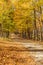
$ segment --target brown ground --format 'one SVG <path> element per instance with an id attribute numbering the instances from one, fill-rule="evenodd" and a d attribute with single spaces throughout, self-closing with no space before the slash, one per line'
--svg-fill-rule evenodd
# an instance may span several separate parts
<path id="1" fill-rule="evenodd" d="M 7 41 L 4 40 L 4 42 L 1 38 L 0 40 L 0 65 L 38 65 L 38 64 L 35 60 L 35 58 L 31 56 L 31 54 L 27 51 L 19 51 L 17 50 L 25 49 L 27 48 L 25 48 L 21 45 L 17 45 L 17 41 L 16 43 Z M 19 42 L 19 44 L 20 44 L 20 43 Z M 15 44 L 16 44 L 16 45 L 15 46 Z"/>

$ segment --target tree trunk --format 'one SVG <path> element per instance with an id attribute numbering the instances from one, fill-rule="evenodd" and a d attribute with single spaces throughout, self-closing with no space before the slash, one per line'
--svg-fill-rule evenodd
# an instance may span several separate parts
<path id="1" fill-rule="evenodd" d="M 36 38 L 36 34 L 37 36 L 36 29 L 37 31 L 36 22 L 36 11 L 34 7 L 34 41 Z"/>
<path id="2" fill-rule="evenodd" d="M 41 38 L 40 41 L 42 41 L 43 39 L 43 24 L 42 17 L 40 23 L 41 21 L 42 25 L 40 30 L 41 32 L 41 36 L 40 34 Z M 40 17 L 42 14 L 42 9 L 40 5 Z"/>
<path id="3" fill-rule="evenodd" d="M 9 38 L 9 34 L 10 34 L 8 30 L 6 33 L 6 37 Z"/>

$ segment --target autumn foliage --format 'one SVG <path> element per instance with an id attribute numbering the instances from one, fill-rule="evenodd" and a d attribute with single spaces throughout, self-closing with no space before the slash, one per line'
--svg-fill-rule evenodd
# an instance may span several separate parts
<path id="1" fill-rule="evenodd" d="M 43 0 L 24 0 L 26 1 L 22 0 L 16 0 L 18 1 L 14 0 L 16 1 L 6 0 L 0 0 L 0 31 L 2 32 L 1 35 L 2 37 L 5 32 L 6 36 L 7 37 L 8 37 L 10 33 L 14 33 L 18 34 L 19 33 L 22 38 L 26 38 L 31 39 L 38 40 L 42 41 L 43 39 Z"/>

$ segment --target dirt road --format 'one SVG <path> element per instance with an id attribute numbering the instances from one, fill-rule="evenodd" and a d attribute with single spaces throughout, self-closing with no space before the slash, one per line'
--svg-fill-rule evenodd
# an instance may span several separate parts
<path id="1" fill-rule="evenodd" d="M 0 65 L 20 65 L 21 64 L 21 65 L 43 65 L 43 50 L 42 49 L 43 49 L 43 46 L 42 45 L 36 44 L 30 42 L 24 42 L 22 41 L 21 43 L 20 41 L 7 41 L 7 40 L 0 39 Z M 39 52 L 38 51 L 34 51 L 34 49 L 36 50 L 36 49 L 39 49 Z M 32 49 L 33 49 L 33 50 Z M 41 50 L 40 49 L 41 49 Z M 41 50 L 42 50 L 42 51 Z"/>

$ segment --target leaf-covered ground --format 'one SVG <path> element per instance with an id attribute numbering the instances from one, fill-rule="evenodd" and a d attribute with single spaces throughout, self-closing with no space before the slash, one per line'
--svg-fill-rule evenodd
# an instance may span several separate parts
<path id="1" fill-rule="evenodd" d="M 17 41 L 16 43 L 14 42 L 4 41 L 0 40 L 0 65 L 43 65 L 43 56 L 42 59 L 41 58 L 38 62 L 36 59 L 33 55 L 31 55 L 33 54 L 28 51 L 17 51 L 20 50 L 27 50 L 27 48 L 23 47 L 23 45 L 18 45 Z M 18 43 L 20 44 L 20 42 Z M 16 45 L 15 46 L 15 44 L 16 44 Z"/>
<path id="2" fill-rule="evenodd" d="M 0 47 L 0 65 L 29 65 L 27 64 L 32 65 L 41 65 L 39 64 L 43 65 L 43 59 L 39 61 L 36 61 L 35 57 L 31 55 L 28 51 L 26 52 L 27 51 L 23 52 L 25 51 L 21 52 L 23 51 L 19 52 L 14 50 L 14 47 L 2 47 L 4 46 Z"/>
<path id="3" fill-rule="evenodd" d="M 36 60 L 35 62 L 34 57 L 32 57 L 28 51 L 26 52 L 22 51 L 24 52 L 20 51 L 14 51 L 18 49 L 14 47 L 9 46 L 11 47 L 0 46 L 0 65 L 29 65 L 27 64 L 32 65 L 36 65 Z"/>

